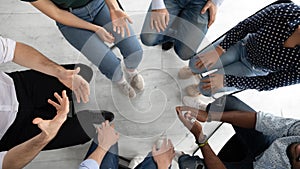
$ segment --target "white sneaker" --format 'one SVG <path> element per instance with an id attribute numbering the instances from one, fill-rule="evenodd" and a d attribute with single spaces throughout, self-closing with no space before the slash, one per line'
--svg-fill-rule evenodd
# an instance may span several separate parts
<path id="1" fill-rule="evenodd" d="M 198 85 L 197 84 L 194 84 L 190 85 L 185 88 L 188 95 L 192 97 L 195 97 L 200 95 L 201 94 L 199 90 L 198 89 Z"/>
<path id="2" fill-rule="evenodd" d="M 178 78 L 181 79 L 187 79 L 193 76 L 194 75 L 191 70 L 188 66 L 185 66 L 179 70 L 178 74 Z"/>
<path id="3" fill-rule="evenodd" d="M 144 81 L 143 77 L 139 74 L 137 74 L 130 80 L 130 84 L 131 86 L 139 91 L 142 91 L 144 88 Z"/>
<path id="4" fill-rule="evenodd" d="M 205 111 L 206 109 L 207 104 L 204 103 L 197 97 L 184 96 L 183 99 L 183 101 L 184 105 L 195 108 L 200 110 Z"/>
<path id="5" fill-rule="evenodd" d="M 129 98 L 134 98 L 136 97 L 136 93 L 134 89 L 130 86 L 126 80 L 125 80 L 121 83 L 117 83 L 117 84 L 123 93 L 127 96 L 129 96 Z"/>

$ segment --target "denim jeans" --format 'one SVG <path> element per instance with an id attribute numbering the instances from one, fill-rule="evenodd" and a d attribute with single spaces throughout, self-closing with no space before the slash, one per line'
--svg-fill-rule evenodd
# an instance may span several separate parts
<path id="1" fill-rule="evenodd" d="M 78 50 L 92 62 L 92 63 L 96 65 L 99 69 L 105 76 L 113 81 L 119 81 L 123 75 L 122 70 L 120 64 L 120 60 L 112 51 L 94 32 L 87 30 L 72 27 L 57 23 L 59 29 L 70 44 Z M 109 32 L 111 32 L 115 38 L 115 44 L 120 50 L 122 55 L 123 55 L 126 68 L 131 69 L 136 69 L 141 61 L 143 52 L 141 47 L 132 29 L 130 28 L 131 32 L 131 36 L 123 38 L 120 35 L 113 31 L 110 15 L 108 8 L 104 1 L 105 0 L 94 0 L 90 2 L 90 3 L 83 7 L 74 9 L 70 11 L 74 15 L 88 22 L 102 26 Z"/>
<path id="2" fill-rule="evenodd" d="M 148 153 L 147 157 L 137 166 L 133 169 L 157 169 L 158 167 L 156 163 L 153 158 L 151 151 L 150 153 Z M 171 168 L 171 167 L 172 166 L 168 167 Z"/>
<path id="3" fill-rule="evenodd" d="M 247 37 L 246 38 L 238 42 L 227 50 L 220 58 L 217 62 L 212 68 L 208 69 L 205 68 L 199 69 L 195 67 L 196 62 L 199 60 L 198 55 L 193 57 L 190 61 L 189 64 L 190 69 L 191 67 L 192 72 L 198 74 L 203 73 L 209 70 L 217 69 L 219 70 L 215 73 L 217 74 L 221 74 L 239 76 L 248 76 L 246 77 L 253 76 L 266 75 L 267 73 L 265 71 L 257 69 L 247 60 L 247 50 L 245 45 Z M 203 95 L 207 96 L 211 96 L 215 93 L 213 93 L 209 90 L 203 90 L 202 87 L 206 83 L 200 82 L 199 85 L 199 90 Z M 217 91 L 216 93 L 221 92 L 236 91 L 241 90 L 233 86 L 227 87 L 229 86 L 225 87 Z M 212 44 L 202 52 L 200 53 L 204 53 L 215 48 Z M 207 76 L 202 79 L 210 78 Z"/>
<path id="4" fill-rule="evenodd" d="M 105 155 L 100 165 L 100 169 L 118 169 L 119 160 L 118 153 L 118 145 L 117 143 L 113 145 Z M 93 141 L 86 155 L 85 159 L 91 154 L 92 154 L 97 147 L 99 145 Z"/>
<path id="5" fill-rule="evenodd" d="M 263 134 L 259 132 L 254 129 L 248 129 L 242 128 L 235 126 L 233 126 L 236 133 L 225 145 L 220 152 L 218 156 L 225 166 L 229 169 L 253 169 L 253 163 L 256 157 L 263 152 L 269 147 L 273 140 L 272 138 Z M 219 98 L 215 101 L 209 105 L 208 111 L 219 111 L 223 112 L 222 109 L 225 111 L 239 110 L 242 111 L 254 111 L 253 109 L 237 98 L 233 96 L 224 96 Z M 193 167 L 197 166 L 197 164 L 203 164 L 204 160 L 197 157 L 186 155 L 184 155 L 179 158 L 179 164 L 180 168 L 187 169 L 187 168 L 194 169 Z M 236 156 L 236 154 L 243 154 L 239 160 L 227 160 L 232 156 Z M 218 104 L 222 102 L 224 104 Z"/>
<path id="6" fill-rule="evenodd" d="M 155 29 L 151 29 L 150 25 L 151 15 L 151 5 L 145 19 L 144 24 L 142 29 L 141 38 L 142 43 L 148 46 L 153 46 L 169 41 L 174 41 L 174 49 L 176 53 L 181 59 L 186 60 L 190 59 L 194 55 L 196 54 L 197 50 L 205 35 L 207 31 L 207 26 L 209 17 L 207 11 L 205 14 L 201 14 L 200 12 L 206 3 L 206 0 L 164 0 L 165 4 L 170 16 L 170 20 L 166 30 L 162 32 L 158 33 Z"/>

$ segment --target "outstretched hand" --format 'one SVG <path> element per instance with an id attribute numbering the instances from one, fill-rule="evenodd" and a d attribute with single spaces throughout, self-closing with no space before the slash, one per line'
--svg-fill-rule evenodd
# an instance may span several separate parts
<path id="1" fill-rule="evenodd" d="M 117 142 L 119 138 L 119 133 L 115 132 L 114 125 L 110 125 L 108 120 L 107 120 L 101 124 L 101 128 L 99 127 L 97 127 L 98 137 L 98 146 L 102 146 L 100 147 L 107 151 L 109 150 L 109 148 Z"/>
<path id="2" fill-rule="evenodd" d="M 168 169 L 171 164 L 173 157 L 174 159 L 175 153 L 174 147 L 170 139 L 164 139 L 160 149 L 158 151 L 156 146 L 155 144 L 152 148 L 152 153 L 154 161 L 156 162 L 159 168 L 164 168 Z"/>
<path id="3" fill-rule="evenodd" d="M 125 37 L 125 32 L 126 30 L 126 35 L 128 36 L 132 35 L 130 34 L 130 30 L 128 26 L 127 21 L 132 24 L 133 22 L 129 16 L 123 11 L 120 9 L 116 9 L 114 10 L 110 10 L 110 13 L 112 21 L 113 27 L 113 31 L 119 33 L 117 34 L 121 34 L 122 38 Z"/>
<path id="4" fill-rule="evenodd" d="M 89 83 L 85 80 L 79 75 L 78 74 L 80 70 L 79 66 L 77 69 L 73 70 L 66 70 L 64 74 L 58 78 L 61 83 L 62 81 L 62 83 L 73 91 L 76 97 L 78 103 L 80 103 L 80 99 L 81 100 L 85 103 L 87 103 L 89 100 L 90 90 Z"/>
<path id="5" fill-rule="evenodd" d="M 69 111 L 69 100 L 66 94 L 66 93 L 65 89 L 62 93 L 62 97 L 57 93 L 55 91 L 54 95 L 58 101 L 60 103 L 57 103 L 53 101 L 50 99 L 49 98 L 48 103 L 52 105 L 56 108 L 57 112 L 57 115 L 51 120 L 44 120 L 40 118 L 36 118 L 33 120 L 33 124 L 36 124 L 42 131 L 42 137 L 43 135 L 45 139 L 49 141 L 55 137 L 58 131 L 62 125 L 65 121 L 67 117 L 67 115 Z"/>

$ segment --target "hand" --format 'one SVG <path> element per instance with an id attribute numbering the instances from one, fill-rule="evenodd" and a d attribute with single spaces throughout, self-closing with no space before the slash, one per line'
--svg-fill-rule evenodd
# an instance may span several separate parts
<path id="1" fill-rule="evenodd" d="M 86 103 L 89 101 L 89 97 L 90 93 L 89 83 L 85 80 L 79 75 L 77 74 L 80 72 L 80 68 L 78 67 L 77 69 L 73 70 L 67 70 L 58 78 L 61 83 L 62 81 L 62 83 L 73 91 L 76 97 L 78 103 L 80 103 L 80 99 L 81 100 L 85 103 Z"/>
<path id="2" fill-rule="evenodd" d="M 62 97 L 57 93 L 55 91 L 54 95 L 58 101 L 60 103 L 58 104 L 50 99 L 49 98 L 48 103 L 52 105 L 56 108 L 57 112 L 57 115 L 51 120 L 44 120 L 40 118 L 36 118 L 33 120 L 33 124 L 37 124 L 38 126 L 42 131 L 42 136 L 46 139 L 44 140 L 49 141 L 53 139 L 57 133 L 59 129 L 66 119 L 69 111 L 69 100 L 66 94 L 66 93 L 65 89 L 62 93 Z"/>
<path id="3" fill-rule="evenodd" d="M 201 11 L 201 14 L 204 14 L 208 9 L 209 11 L 209 19 L 210 17 L 208 24 L 208 29 L 214 22 L 216 17 L 217 9 L 216 5 L 210 0 L 207 1 L 207 2 Z"/>
<path id="4" fill-rule="evenodd" d="M 213 93 L 224 87 L 224 75 L 222 74 L 212 74 L 208 76 L 210 77 L 208 78 L 201 79 L 201 82 L 205 83 L 207 83 L 202 86 L 203 91 L 204 90 L 210 90 L 210 88 Z"/>
<path id="5" fill-rule="evenodd" d="M 208 116 L 207 112 L 200 110 L 198 110 L 198 109 L 186 106 L 177 106 L 176 109 L 176 111 L 182 114 L 182 111 L 187 111 L 186 115 L 185 113 L 187 119 L 192 120 L 190 119 L 194 118 L 201 122 L 205 122 L 206 121 Z"/>
<path id="6" fill-rule="evenodd" d="M 189 116 L 190 115 L 182 115 L 182 113 L 177 109 L 176 108 L 177 114 L 180 120 L 184 125 L 184 126 L 188 128 L 194 136 L 197 141 L 200 142 L 204 142 L 202 141 L 206 138 L 205 137 L 202 131 L 202 127 L 200 123 L 196 121 L 196 122 L 193 123 L 189 118 L 188 120 Z"/>
<path id="7" fill-rule="evenodd" d="M 155 29 L 154 28 L 158 31 L 157 32 L 163 31 L 167 28 L 169 20 L 169 14 L 167 9 L 166 8 L 162 9 L 152 10 L 151 16 L 151 20 L 150 25 L 151 25 L 151 29 Z"/>
<path id="8" fill-rule="evenodd" d="M 112 21 L 113 27 L 113 31 L 119 33 L 117 34 L 121 34 L 122 38 L 125 37 L 125 30 L 126 28 L 126 32 L 127 36 L 130 36 L 130 30 L 127 24 L 127 21 L 132 24 L 133 23 L 131 19 L 125 12 L 120 9 L 114 9 L 116 10 L 111 10 L 110 13 Z"/>
<path id="9" fill-rule="evenodd" d="M 152 153 L 154 161 L 157 163 L 158 167 L 158 168 L 162 168 L 167 169 L 171 164 L 173 157 L 174 159 L 175 154 L 174 147 L 170 139 L 164 139 L 162 145 L 160 149 L 158 151 L 156 146 L 155 144 L 152 148 Z"/>
<path id="10" fill-rule="evenodd" d="M 102 41 L 110 43 L 112 43 L 116 40 L 115 39 L 112 34 L 106 31 L 106 29 L 100 26 L 99 27 L 96 32 L 96 33 Z"/>
<path id="11" fill-rule="evenodd" d="M 198 57 L 198 62 L 197 60 L 194 66 L 199 69 L 201 69 L 205 68 L 209 70 L 210 69 L 216 64 L 220 56 L 218 52 L 219 51 L 215 51 L 218 49 L 214 50 L 211 50 L 207 52 L 199 54 L 197 57 Z"/>
<path id="12" fill-rule="evenodd" d="M 102 147 L 103 149 L 107 151 L 113 145 L 118 141 L 119 137 L 119 133 L 116 133 L 113 125 L 110 125 L 108 120 L 107 120 L 101 124 L 101 128 L 97 127 L 98 137 L 98 146 Z"/>

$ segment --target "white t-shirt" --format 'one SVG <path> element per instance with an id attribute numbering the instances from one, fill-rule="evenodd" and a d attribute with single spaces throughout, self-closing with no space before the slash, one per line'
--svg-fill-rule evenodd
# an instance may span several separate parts
<path id="1" fill-rule="evenodd" d="M 152 0 L 152 10 L 158 9 L 162 9 L 166 8 L 164 2 L 164 0 Z M 212 0 L 213 3 L 218 7 L 221 5 L 224 0 Z"/>
<path id="2" fill-rule="evenodd" d="M 18 108 L 19 103 L 18 103 L 16 95 L 15 88 L 13 81 L 8 75 L 3 72 L 0 71 L 0 124 L 0 140 L 1 140 L 3 136 L 10 126 L 11 126 L 15 119 L 17 114 Z M 0 36 L 0 65 L 3 63 L 12 61 L 13 60 L 16 43 L 16 42 L 10 39 L 7 39 Z M 0 152 L 0 169 L 2 169 L 2 164 L 4 156 L 6 152 Z"/>

